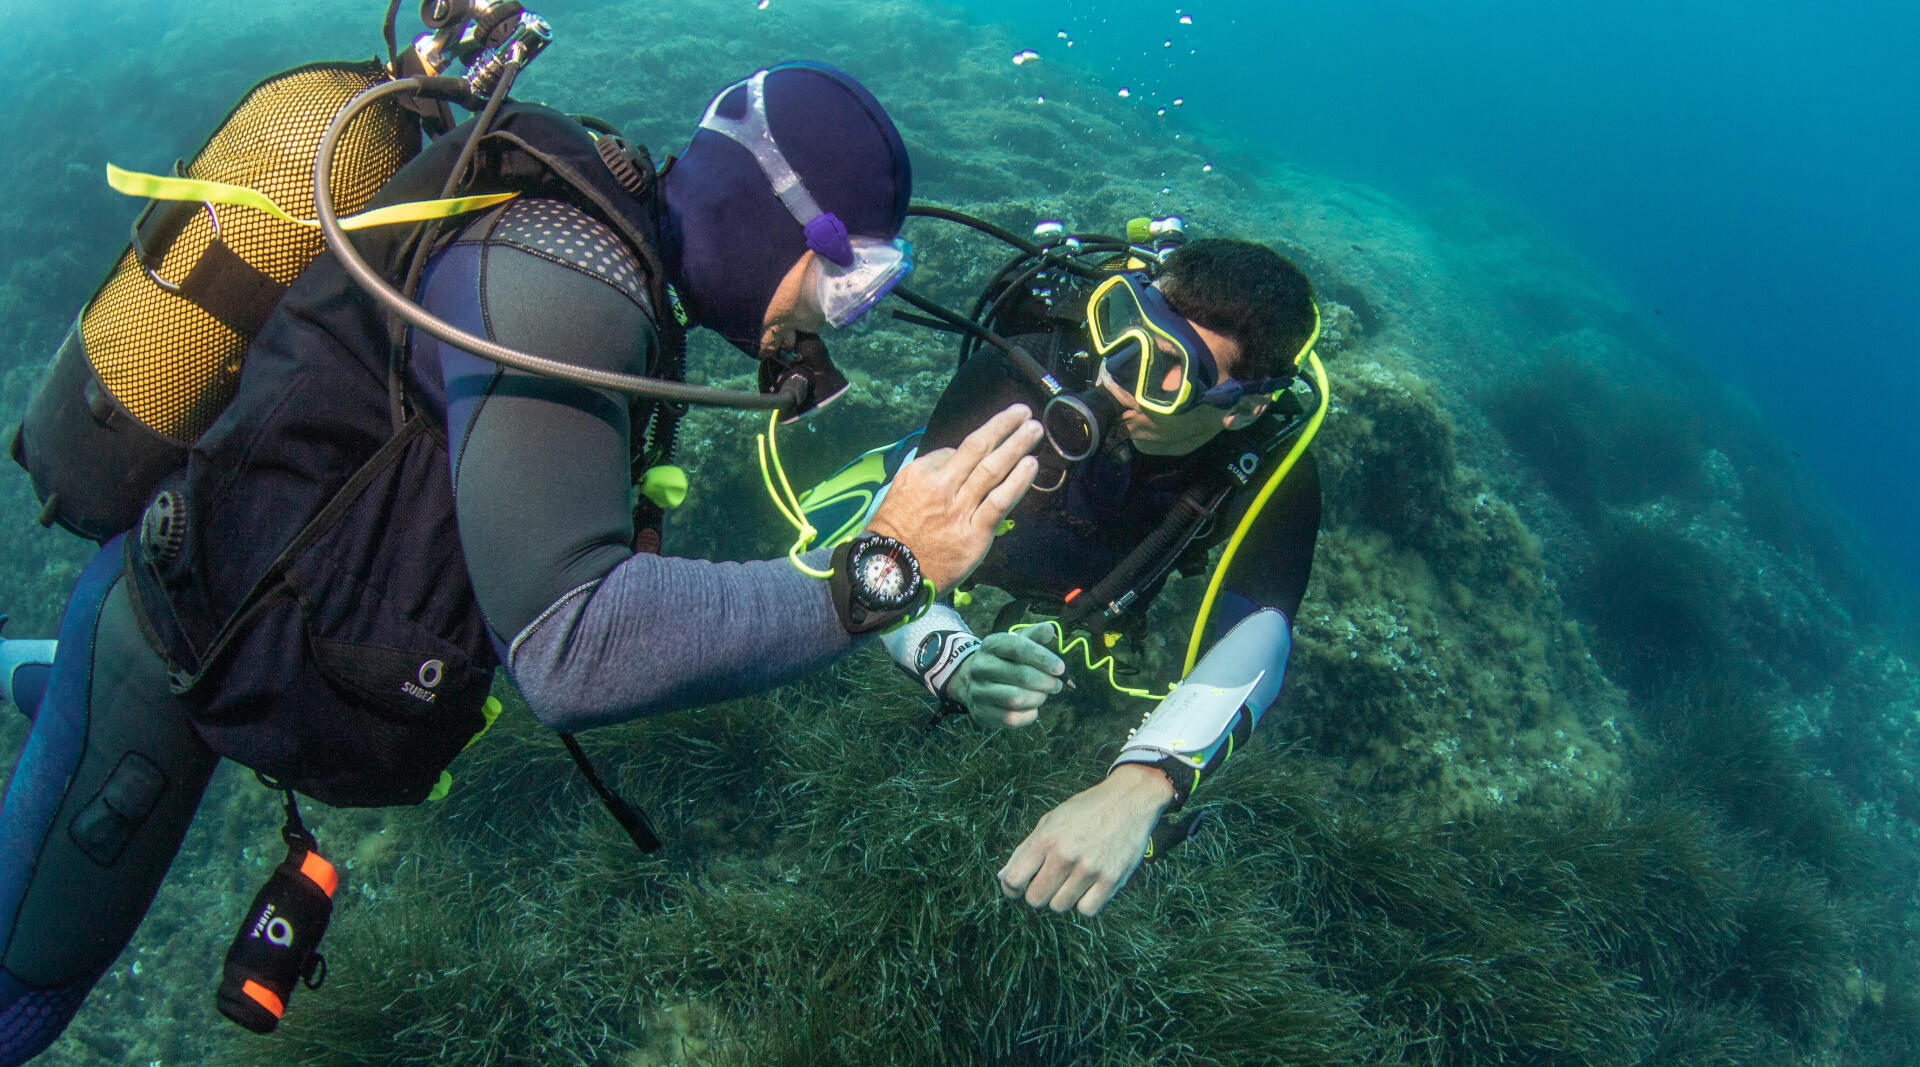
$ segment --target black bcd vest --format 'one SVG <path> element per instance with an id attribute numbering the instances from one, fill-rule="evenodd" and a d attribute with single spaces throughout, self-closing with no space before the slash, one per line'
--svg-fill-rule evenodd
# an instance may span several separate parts
<path id="1" fill-rule="evenodd" d="M 377 303 L 358 289 L 332 254 L 323 254 L 294 283 L 249 348 L 237 395 L 193 447 L 185 468 L 165 479 L 148 509 L 147 537 L 128 539 L 129 569 L 141 619 L 172 665 L 175 689 L 192 704 L 194 725 L 213 750 L 331 806 L 376 806 L 424 800 L 443 770 L 485 723 L 482 710 L 497 663 L 461 552 L 443 430 L 415 411 L 396 429 L 389 401 L 390 324 Z M 483 137 L 465 193 L 509 192 L 570 202 L 616 229 L 646 267 L 658 309 L 663 282 L 651 241 L 653 204 L 634 196 L 609 169 L 586 127 L 544 106 L 509 103 Z M 437 197 L 468 135 L 458 129 L 428 146 L 380 191 L 373 207 Z M 412 245 L 407 227 L 357 233 L 354 246 L 375 269 L 397 279 Z"/>

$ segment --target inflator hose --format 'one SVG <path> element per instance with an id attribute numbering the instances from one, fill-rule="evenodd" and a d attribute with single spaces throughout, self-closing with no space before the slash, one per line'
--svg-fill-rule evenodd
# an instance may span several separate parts
<path id="1" fill-rule="evenodd" d="M 1142 541 L 1100 582 L 1073 599 L 1058 620 L 1063 633 L 1105 607 L 1117 597 L 1137 588 L 1142 577 L 1157 564 L 1170 562 L 1176 555 L 1175 544 L 1189 541 L 1228 493 L 1228 489 L 1193 486 L 1181 495 L 1167 515 L 1149 536 Z"/>
<path id="2" fill-rule="evenodd" d="M 1007 355 L 1015 368 L 1050 399 L 1067 391 L 1034 357 L 1019 346 L 1009 341 L 976 322 L 949 310 L 903 285 L 896 285 L 890 292 L 902 301 L 994 346 Z"/>
<path id="3" fill-rule="evenodd" d="M 361 94 L 339 111 L 319 141 L 315 164 L 315 205 L 317 218 L 327 241 L 352 280 L 391 313 L 441 342 L 508 367 L 590 387 L 637 395 L 663 401 L 748 410 L 790 410 L 798 402 L 791 392 L 770 395 L 684 384 L 668 380 L 583 367 L 510 348 L 465 331 L 441 319 L 404 297 L 357 253 L 337 217 L 331 194 L 332 163 L 340 136 L 359 111 L 388 96 L 410 93 L 436 98 L 465 93 L 465 83 L 458 79 L 409 78 L 383 83 Z"/>

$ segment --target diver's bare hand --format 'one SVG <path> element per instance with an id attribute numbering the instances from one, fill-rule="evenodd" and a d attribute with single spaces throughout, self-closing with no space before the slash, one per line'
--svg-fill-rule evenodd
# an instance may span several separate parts
<path id="1" fill-rule="evenodd" d="M 994 727 L 1020 727 L 1035 722 L 1040 705 L 1063 688 L 1065 662 L 1046 647 L 1041 638 L 1051 638 L 1055 631 L 1050 626 L 1017 633 L 1002 632 L 988 635 L 975 652 L 960 664 L 947 684 L 946 695 L 965 706 L 974 720 L 982 725 Z"/>
<path id="2" fill-rule="evenodd" d="M 1026 454 L 1040 440 L 1042 429 L 1025 405 L 1016 404 L 1002 411 L 966 437 L 957 448 L 943 448 L 920 456 L 896 473 L 886 497 L 866 528 L 871 532 L 899 539 L 914 552 L 924 577 L 941 590 L 951 590 L 979 564 L 991 546 L 997 525 L 1029 489 L 1037 472 L 1037 461 Z"/>
<path id="3" fill-rule="evenodd" d="M 1163 772 L 1140 764 L 1120 764 L 1102 782 L 1070 798 L 1042 817 L 996 877 L 1004 896 L 1023 899 L 1033 908 L 1047 907 L 1059 914 L 1075 908 L 1084 915 L 1095 915 L 1126 884 L 1143 859 L 1151 832 L 1174 794 Z"/>

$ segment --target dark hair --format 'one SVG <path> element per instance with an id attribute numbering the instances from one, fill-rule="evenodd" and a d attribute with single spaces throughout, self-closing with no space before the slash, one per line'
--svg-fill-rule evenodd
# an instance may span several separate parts
<path id="1" fill-rule="evenodd" d="M 1235 378 L 1251 381 L 1287 372 L 1314 329 L 1315 307 L 1311 282 L 1296 265 L 1266 246 L 1244 240 L 1211 238 L 1191 241 L 1167 256 L 1157 284 L 1170 306 L 1184 317 L 1239 342 L 1242 356 L 1233 369 Z"/>

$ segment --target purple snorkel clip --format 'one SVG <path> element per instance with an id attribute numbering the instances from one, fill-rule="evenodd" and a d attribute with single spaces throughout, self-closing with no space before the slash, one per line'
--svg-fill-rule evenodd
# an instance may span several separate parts
<path id="1" fill-rule="evenodd" d="M 855 256 L 847 229 L 839 218 L 831 212 L 824 212 L 815 216 L 804 224 L 805 239 L 809 248 L 843 269 L 851 268 L 855 262 Z"/>

